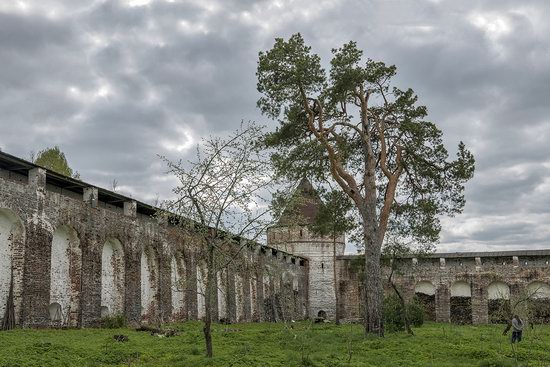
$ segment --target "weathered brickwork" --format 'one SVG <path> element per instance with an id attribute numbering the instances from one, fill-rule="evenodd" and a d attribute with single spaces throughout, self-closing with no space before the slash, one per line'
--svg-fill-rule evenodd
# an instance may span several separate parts
<path id="1" fill-rule="evenodd" d="M 13 288 L 17 324 L 21 326 L 95 326 L 103 316 L 123 314 L 130 322 L 150 322 L 160 320 L 193 320 L 205 317 L 204 293 L 207 269 L 199 254 L 201 243 L 199 236 L 153 216 L 155 208 L 115 193 L 54 174 L 32 164 L 0 152 L 0 319 L 7 306 L 9 290 Z M 334 318 L 337 313 L 342 321 L 359 321 L 362 316 L 365 291 L 362 277 L 363 257 L 344 255 L 345 237 L 318 236 L 309 230 L 321 199 L 307 180 L 302 180 L 296 192 L 305 198 L 298 207 L 298 218 L 287 212 L 278 224 L 267 230 L 267 246 L 256 244 L 248 246 L 231 265 L 218 274 L 214 318 L 232 322 L 296 320 L 319 317 Z M 550 323 L 550 250 L 505 252 L 435 254 L 421 258 L 398 259 L 394 280 L 408 300 L 414 297 L 425 306 L 427 318 L 441 322 L 474 323 L 500 322 L 513 305 L 527 305 L 531 321 Z M 386 277 L 389 269 L 382 268 Z"/>
<path id="2" fill-rule="evenodd" d="M 414 258 L 400 259 L 397 266 L 398 272 L 395 280 L 407 299 L 411 300 L 415 295 L 427 306 L 429 318 L 431 308 L 432 317 L 439 322 L 447 322 L 480 324 L 502 320 L 502 310 L 508 310 L 510 303 L 526 310 L 533 306 L 529 311 L 532 319 L 537 322 L 548 322 L 547 309 L 536 308 L 536 304 L 550 301 L 550 250 L 521 251 L 435 254 L 419 259 Z M 362 316 L 361 308 L 363 291 L 361 278 L 363 259 L 358 256 L 339 256 L 337 260 L 337 279 L 340 297 L 339 310 L 341 317 L 348 320 L 359 320 Z M 386 279 L 389 269 L 384 267 Z M 388 286 L 387 293 L 393 292 Z M 504 307 L 489 306 L 499 304 Z"/>
<path id="3" fill-rule="evenodd" d="M 268 233 L 267 242 L 269 246 L 281 249 L 289 253 L 295 254 L 308 259 L 309 265 L 309 309 L 308 313 L 310 318 L 322 316 L 331 319 L 335 318 L 336 308 L 336 301 L 334 272 L 334 268 L 336 256 L 343 255 L 345 246 L 344 237 L 342 236 L 335 239 L 328 237 L 316 236 L 309 231 L 307 226 L 276 226 L 268 229 Z"/>
<path id="4" fill-rule="evenodd" d="M 152 217 L 155 209 L 129 198 L 51 173 L 11 156 L 0 152 L 0 319 L 4 315 L 10 284 L 13 280 L 17 324 L 21 326 L 47 326 L 51 325 L 88 326 L 97 325 L 103 315 L 123 314 L 129 322 L 163 319 L 187 320 L 201 318 L 201 295 L 197 290 L 201 280 L 196 248 L 200 242 L 196 235 Z M 308 262 L 304 258 L 257 244 L 247 248 L 237 268 L 229 268 L 222 273 L 218 286 L 220 290 L 217 313 L 232 321 L 247 321 L 301 319 L 307 317 L 308 293 Z"/>
<path id="5" fill-rule="evenodd" d="M 394 281 L 408 300 L 415 298 L 424 305 L 428 319 L 445 322 L 481 324 L 491 322 L 499 322 L 508 317 L 511 309 L 520 310 L 533 321 L 550 323 L 550 250 L 529 251 L 435 254 L 422 258 L 406 258 L 396 260 L 397 270 L 393 275 Z M 333 319 L 337 309 L 340 320 L 357 321 L 362 320 L 365 295 L 363 272 L 364 256 L 343 256 L 345 240 L 344 236 L 334 239 L 315 235 L 308 230 L 313 222 L 321 200 L 309 181 L 302 180 L 293 195 L 296 204 L 292 212 L 285 212 L 278 225 L 269 229 L 267 239 L 269 245 L 306 258 L 309 262 L 309 318 L 322 317 Z M 386 295 L 395 292 L 386 280 Z M 388 280 L 389 268 L 383 267 L 383 277 Z"/>

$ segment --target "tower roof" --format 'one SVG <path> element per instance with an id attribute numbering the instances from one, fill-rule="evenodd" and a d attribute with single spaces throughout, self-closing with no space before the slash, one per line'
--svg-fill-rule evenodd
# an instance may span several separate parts
<path id="1" fill-rule="evenodd" d="M 284 211 L 278 223 L 280 225 L 304 225 L 313 223 L 322 202 L 320 196 L 311 183 L 307 178 L 303 178 L 300 182 L 293 194 L 290 203 Z"/>

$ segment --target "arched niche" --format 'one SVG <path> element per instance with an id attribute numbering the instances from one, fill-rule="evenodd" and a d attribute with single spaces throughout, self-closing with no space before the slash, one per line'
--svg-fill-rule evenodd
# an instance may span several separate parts
<path id="1" fill-rule="evenodd" d="M 217 285 L 217 290 L 218 312 L 218 316 L 221 322 L 229 322 L 230 316 L 228 310 L 228 288 L 229 280 L 227 268 L 219 270 L 216 277 Z"/>
<path id="2" fill-rule="evenodd" d="M 10 288 L 13 283 L 13 302 L 16 324 L 18 324 L 22 301 L 23 271 L 25 232 L 24 225 L 22 221 L 12 210 L 8 209 L 0 208 L 0 320 L 3 319 L 8 301 Z"/>
<path id="3" fill-rule="evenodd" d="M 546 324 L 550 323 L 550 286 L 546 283 L 539 281 L 535 281 L 530 283 L 527 287 L 527 293 L 526 295 L 529 299 L 528 303 L 531 315 L 531 322 L 535 324 Z"/>
<path id="4" fill-rule="evenodd" d="M 236 314 L 236 318 L 237 322 L 242 322 L 246 321 L 245 316 L 246 318 L 245 311 L 245 305 L 244 278 L 238 271 L 235 275 L 234 284 L 235 282 L 235 296 Z"/>
<path id="5" fill-rule="evenodd" d="M 550 286 L 546 283 L 539 281 L 534 281 L 529 284 L 527 288 L 529 298 L 536 299 L 550 299 Z"/>
<path id="6" fill-rule="evenodd" d="M 206 314 L 206 302 L 205 304 L 206 285 L 208 272 L 207 270 L 206 263 L 202 262 L 197 265 L 196 269 L 197 275 L 197 304 L 198 318 L 203 319 Z"/>
<path id="7" fill-rule="evenodd" d="M 430 296 L 435 296 L 435 293 L 436 289 L 432 282 L 426 281 L 421 281 L 416 284 L 415 289 L 415 293 L 417 294 L 419 293 L 424 294 Z"/>
<path id="8" fill-rule="evenodd" d="M 451 297 L 471 297 L 471 289 L 470 284 L 465 281 L 458 281 L 454 283 L 453 283 L 451 287 Z"/>
<path id="9" fill-rule="evenodd" d="M 419 281 L 415 286 L 415 296 L 418 302 L 423 306 L 425 313 L 426 319 L 431 321 L 435 321 L 436 317 L 435 312 L 435 308 L 436 303 L 435 299 L 436 287 L 429 281 Z"/>
<path id="10" fill-rule="evenodd" d="M 172 317 L 176 320 L 180 320 L 187 319 L 185 312 L 186 277 L 186 272 L 185 259 L 181 253 L 177 252 L 172 256 L 171 263 L 171 287 L 172 309 Z"/>
<path id="11" fill-rule="evenodd" d="M 489 284 L 487 289 L 488 295 L 488 315 L 490 323 L 506 323 L 509 319 L 511 310 L 510 309 L 510 289 L 509 285 L 501 281 L 494 281 Z"/>
<path id="12" fill-rule="evenodd" d="M 158 304 L 158 288 L 159 276 L 158 257 L 152 247 L 148 246 L 142 250 L 140 264 L 141 270 L 141 314 L 142 318 L 149 319 L 155 317 Z"/>
<path id="13" fill-rule="evenodd" d="M 80 302 L 81 264 L 81 251 L 79 239 L 75 230 L 69 226 L 63 225 L 56 229 L 53 234 L 52 240 L 50 266 L 50 321 L 69 326 L 77 326 Z M 53 308 L 55 312 L 51 313 Z"/>
<path id="14" fill-rule="evenodd" d="M 101 288 L 101 304 L 103 316 L 108 315 L 112 316 L 115 315 L 123 314 L 124 310 L 125 278 L 125 266 L 124 251 L 122 245 L 118 239 L 111 238 L 107 240 L 103 246 L 102 253 L 102 265 Z"/>
<path id="15" fill-rule="evenodd" d="M 451 323 L 462 324 L 471 324 L 472 322 L 471 290 L 471 287 L 469 283 L 465 281 L 458 281 L 453 283 L 451 287 L 450 310 Z"/>
<path id="16" fill-rule="evenodd" d="M 64 323 L 63 322 L 65 318 L 63 312 L 62 307 L 59 303 L 55 302 L 52 302 L 48 307 L 48 312 L 50 317 L 50 321 L 58 323 Z"/>
<path id="17" fill-rule="evenodd" d="M 488 299 L 491 300 L 495 300 L 500 299 L 509 300 L 510 298 L 510 289 L 509 285 L 503 282 L 499 281 L 494 281 L 489 284 L 488 289 Z"/>

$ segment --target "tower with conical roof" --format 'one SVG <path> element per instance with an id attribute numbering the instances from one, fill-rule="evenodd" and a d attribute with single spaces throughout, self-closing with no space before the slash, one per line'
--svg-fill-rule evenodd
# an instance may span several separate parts
<path id="1" fill-rule="evenodd" d="M 334 239 L 330 236 L 322 236 L 316 235 L 308 228 L 314 221 L 322 201 L 318 193 L 313 187 L 310 181 L 304 178 L 299 184 L 294 192 L 290 207 L 285 210 L 277 225 L 270 227 L 267 232 L 267 245 L 308 259 L 309 269 L 309 296 L 308 313 L 310 318 L 323 317 L 334 319 L 336 312 L 335 280 L 334 265 L 337 256 L 344 254 L 345 242 L 345 237 L 341 236 Z"/>

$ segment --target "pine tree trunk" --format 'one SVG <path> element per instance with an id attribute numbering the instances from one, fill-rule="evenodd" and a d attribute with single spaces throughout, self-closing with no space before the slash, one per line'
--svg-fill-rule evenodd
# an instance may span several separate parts
<path id="1" fill-rule="evenodd" d="M 384 298 L 380 259 L 381 255 L 381 249 L 376 238 L 378 236 L 372 236 L 372 231 L 370 234 L 365 231 L 365 267 L 364 271 L 365 297 L 365 334 L 375 334 L 382 337 L 384 336 L 383 301 Z"/>

